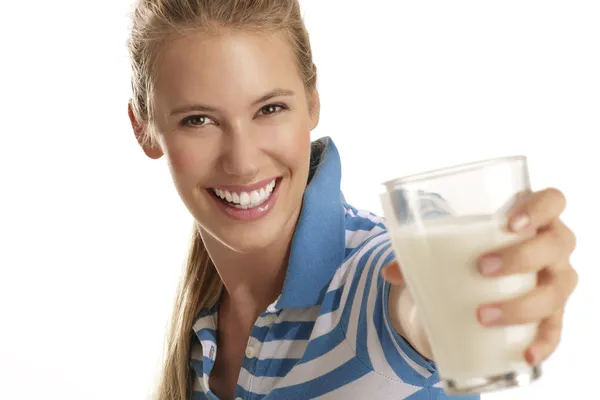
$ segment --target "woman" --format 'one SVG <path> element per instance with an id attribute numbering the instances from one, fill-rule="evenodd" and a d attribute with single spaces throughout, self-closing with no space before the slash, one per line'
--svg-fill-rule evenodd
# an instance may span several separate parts
<path id="1" fill-rule="evenodd" d="M 347 204 L 340 192 L 340 160 L 333 141 L 325 139 L 310 143 L 310 132 L 318 125 L 320 106 L 309 40 L 296 0 L 138 0 L 129 46 L 133 72 L 133 96 L 128 111 L 136 137 L 147 156 L 156 160 L 165 155 L 177 190 L 196 222 L 187 266 L 178 291 L 158 399 L 307 399 L 322 396 L 329 399 L 444 398 L 425 335 L 414 313 L 381 219 Z M 568 260 L 574 246 L 574 236 L 559 219 L 565 203 L 561 192 L 546 189 L 512 212 L 514 229 L 538 230 L 535 239 L 480 259 L 481 273 L 491 275 L 515 273 L 534 269 L 539 271 L 539 287 L 528 296 L 501 304 L 483 305 L 479 311 L 480 322 L 489 325 L 541 321 L 538 338 L 524 356 L 533 365 L 550 356 L 558 343 L 564 306 L 578 279 Z"/>

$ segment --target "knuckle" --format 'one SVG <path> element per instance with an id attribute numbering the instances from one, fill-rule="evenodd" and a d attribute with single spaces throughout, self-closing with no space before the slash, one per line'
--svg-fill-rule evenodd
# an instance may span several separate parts
<path id="1" fill-rule="evenodd" d="M 575 290 L 578 285 L 579 281 L 579 275 L 577 271 L 571 267 L 569 268 L 569 272 L 571 279 L 571 283 L 569 292 L 569 296 Z"/>
<path id="2" fill-rule="evenodd" d="M 562 251 L 566 249 L 570 252 L 569 248 L 571 247 L 570 240 L 570 234 L 568 229 L 562 229 L 559 227 L 555 227 L 550 229 L 546 232 L 549 238 L 550 244 L 553 248 L 562 252 Z"/>
<path id="3" fill-rule="evenodd" d="M 562 338 L 562 330 L 560 326 L 553 326 L 549 328 L 550 333 L 549 331 L 547 335 L 547 340 L 551 347 L 554 349 L 559 346 L 560 343 Z"/>
<path id="4" fill-rule="evenodd" d="M 550 196 L 556 201 L 563 207 L 566 205 L 566 198 L 564 194 L 559 190 L 553 187 L 547 189 L 547 192 L 549 196 Z"/>
<path id="5" fill-rule="evenodd" d="M 548 302 L 543 300 L 548 295 L 538 288 L 532 292 L 520 298 L 510 301 L 506 304 L 505 311 L 510 322 L 517 323 L 526 323 L 534 321 L 538 321 L 544 318 L 552 312 L 548 308 Z"/>
<path id="6" fill-rule="evenodd" d="M 553 293 L 553 298 L 551 302 L 552 306 L 552 311 L 555 312 L 559 310 L 563 307 L 564 307 L 565 302 L 568 297 L 568 294 L 565 294 L 566 290 L 565 291 L 564 286 L 555 284 L 554 286 L 553 284 L 554 289 L 552 295 Z"/>
<path id="7" fill-rule="evenodd" d="M 524 243 L 520 245 L 515 247 L 507 256 L 509 265 L 508 268 L 512 270 L 519 270 L 528 269 L 533 266 L 535 258 L 535 252 L 530 243 Z"/>
<path id="8" fill-rule="evenodd" d="M 569 251 L 572 252 L 574 251 L 577 245 L 577 238 L 575 234 L 571 229 L 567 228 L 566 227 L 566 232 L 568 247 Z"/>

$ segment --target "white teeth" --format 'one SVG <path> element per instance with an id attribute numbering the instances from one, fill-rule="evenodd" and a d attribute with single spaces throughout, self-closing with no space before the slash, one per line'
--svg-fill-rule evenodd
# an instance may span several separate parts
<path id="1" fill-rule="evenodd" d="M 258 192 L 255 190 L 250 193 L 250 201 L 251 205 L 258 205 L 260 202 L 261 198 Z"/>
<path id="2" fill-rule="evenodd" d="M 253 208 L 263 203 L 269 199 L 271 194 L 273 191 L 276 184 L 276 180 L 272 180 L 271 182 L 262 188 L 249 192 L 244 192 L 238 193 L 220 189 L 217 188 L 213 189 L 214 193 L 220 198 L 234 204 L 233 205 L 234 207 L 244 209 Z"/>
<path id="3" fill-rule="evenodd" d="M 240 195 L 240 205 L 245 206 L 249 204 L 251 200 L 249 194 L 246 192 L 242 192 Z"/>

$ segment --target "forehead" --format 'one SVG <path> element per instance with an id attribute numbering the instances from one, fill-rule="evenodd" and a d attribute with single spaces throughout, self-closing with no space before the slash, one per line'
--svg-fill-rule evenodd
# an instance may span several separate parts
<path id="1" fill-rule="evenodd" d="M 251 100 L 275 88 L 301 89 L 303 86 L 292 47 L 286 37 L 282 33 L 264 34 L 256 34 L 236 32 L 222 34 L 192 34 L 172 40 L 165 44 L 157 61 L 156 94 L 160 101 L 169 104 L 201 100 L 217 103 Z"/>

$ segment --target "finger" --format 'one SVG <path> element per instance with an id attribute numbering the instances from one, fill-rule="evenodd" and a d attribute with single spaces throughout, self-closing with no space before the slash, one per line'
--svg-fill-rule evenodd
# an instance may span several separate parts
<path id="1" fill-rule="evenodd" d="M 577 279 L 575 271 L 571 269 L 563 269 L 557 272 L 547 269 L 539 273 L 539 285 L 532 291 L 522 296 L 502 302 L 481 306 L 478 311 L 478 319 L 483 325 L 494 326 L 517 325 L 540 321 L 548 318 L 564 307 L 569 297 L 577 284 Z"/>
<path id="2" fill-rule="evenodd" d="M 542 227 L 549 225 L 553 220 L 557 219 L 566 207 L 566 199 L 563 193 L 558 190 L 553 188 L 549 188 L 531 195 L 531 197 L 521 204 L 518 204 L 514 209 L 510 211 L 508 217 L 510 229 L 514 232 L 527 231 L 534 231 Z"/>
<path id="3" fill-rule="evenodd" d="M 384 279 L 392 284 L 396 285 L 400 285 L 404 283 L 404 280 L 398 263 L 395 261 L 382 268 L 381 272 Z"/>
<path id="4" fill-rule="evenodd" d="M 539 271 L 549 265 L 565 266 L 565 263 L 557 263 L 557 260 L 568 259 L 575 247 L 575 236 L 562 222 L 558 220 L 547 229 L 543 230 L 532 238 L 520 243 L 482 256 L 478 261 L 478 269 L 483 275 L 490 276 L 499 276 L 513 274 Z"/>
<path id="5" fill-rule="evenodd" d="M 556 349 L 560 342 L 561 337 L 564 311 L 564 308 L 559 310 L 549 318 L 542 321 L 538 329 L 538 333 L 534 342 L 525 352 L 525 358 L 532 366 L 537 365 L 548 358 Z"/>

